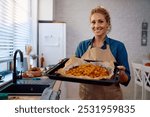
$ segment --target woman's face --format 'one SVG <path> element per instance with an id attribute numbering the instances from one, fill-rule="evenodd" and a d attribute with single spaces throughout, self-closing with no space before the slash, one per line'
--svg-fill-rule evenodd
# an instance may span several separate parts
<path id="1" fill-rule="evenodd" d="M 105 18 L 103 14 L 98 13 L 94 13 L 91 17 L 91 27 L 93 31 L 93 32 L 95 35 L 96 36 L 105 36 L 108 30 L 109 24 L 107 23 Z"/>

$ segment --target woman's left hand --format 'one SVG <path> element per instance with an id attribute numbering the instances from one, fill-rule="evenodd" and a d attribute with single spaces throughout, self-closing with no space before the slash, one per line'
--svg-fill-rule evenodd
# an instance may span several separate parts
<path id="1" fill-rule="evenodd" d="M 128 77 L 126 73 L 125 74 L 125 69 L 127 69 L 123 66 L 117 66 L 117 67 L 119 70 L 120 83 L 124 83 L 128 81 Z"/>

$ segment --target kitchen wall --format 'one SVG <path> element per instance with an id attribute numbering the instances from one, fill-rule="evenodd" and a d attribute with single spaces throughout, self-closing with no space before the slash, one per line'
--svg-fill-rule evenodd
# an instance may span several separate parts
<path id="1" fill-rule="evenodd" d="M 150 34 L 148 33 L 148 43 L 147 46 L 141 46 L 141 25 L 144 20 L 150 24 L 150 12 L 149 14 L 150 8 L 150 1 L 148 0 L 73 0 L 54 0 L 55 2 L 55 20 L 62 21 L 66 22 L 67 26 L 67 57 L 74 55 L 74 53 L 79 42 L 85 39 L 94 37 L 93 36 L 93 34 L 90 28 L 89 21 L 89 16 L 91 9 L 99 5 L 101 5 L 107 8 L 111 15 L 112 29 L 108 36 L 121 41 L 124 43 L 127 49 L 128 53 L 131 71 L 132 71 L 131 63 L 135 61 L 140 62 L 142 62 L 143 59 L 147 59 L 147 54 L 150 54 Z M 78 84 L 72 83 L 67 83 L 66 88 L 65 96 L 62 97 L 66 97 L 69 99 L 78 99 Z M 124 99 L 133 99 L 133 77 L 128 87 L 122 87 L 123 89 L 124 95 Z M 150 28 L 148 28 L 149 33 Z"/>

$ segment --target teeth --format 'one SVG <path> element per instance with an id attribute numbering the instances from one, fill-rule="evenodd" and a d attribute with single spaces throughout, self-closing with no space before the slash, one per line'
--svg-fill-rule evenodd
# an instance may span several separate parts
<path id="1" fill-rule="evenodd" d="M 95 29 L 95 31 L 101 31 L 101 29 Z"/>
<path id="2" fill-rule="evenodd" d="M 98 32 L 102 30 L 100 30 L 95 30 L 95 32 Z"/>

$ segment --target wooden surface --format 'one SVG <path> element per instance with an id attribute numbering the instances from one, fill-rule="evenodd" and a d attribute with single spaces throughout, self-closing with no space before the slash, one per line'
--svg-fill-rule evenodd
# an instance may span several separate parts
<path id="1" fill-rule="evenodd" d="M 8 100 L 40 100 L 40 97 L 42 96 L 8 96 Z"/>

